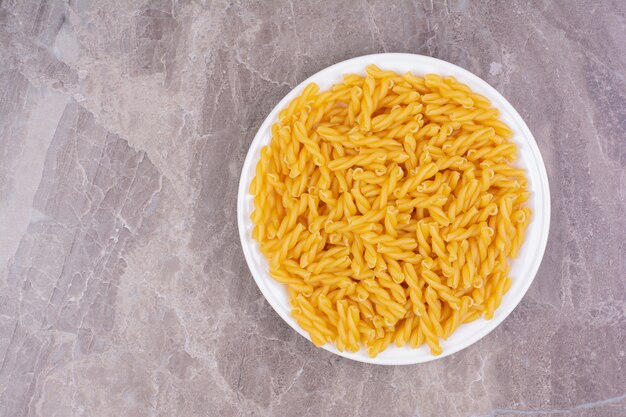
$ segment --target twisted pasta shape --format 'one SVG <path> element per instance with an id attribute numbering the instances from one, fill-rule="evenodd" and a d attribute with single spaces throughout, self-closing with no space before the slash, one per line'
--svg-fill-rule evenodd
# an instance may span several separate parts
<path id="1" fill-rule="evenodd" d="M 269 264 L 270 276 L 287 287 L 293 316 L 317 347 L 333 341 L 340 351 L 355 352 L 364 347 L 372 357 L 384 351 L 389 345 L 417 347 L 426 344 L 433 355 L 442 353 L 440 341 L 452 336 L 458 327 L 481 317 L 492 318 L 511 283 L 508 260 L 523 250 L 524 233 L 533 215 L 525 203 L 530 197 L 525 171 L 512 165 L 516 158 L 516 146 L 509 140 L 513 135 L 490 102 L 451 76 L 402 74 L 369 65 L 365 75 L 351 74 L 325 92 L 312 83 L 278 115 L 278 122 L 272 126 L 270 145 L 263 147 L 249 191 L 253 196 L 252 235 Z"/>

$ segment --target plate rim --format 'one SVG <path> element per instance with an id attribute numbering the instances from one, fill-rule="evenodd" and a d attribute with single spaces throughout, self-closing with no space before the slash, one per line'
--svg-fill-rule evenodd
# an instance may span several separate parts
<path id="1" fill-rule="evenodd" d="M 421 60 L 423 63 L 451 68 L 456 72 L 462 74 L 466 83 L 469 78 L 473 87 L 479 85 L 496 97 L 514 119 L 521 130 L 521 136 L 526 137 L 540 181 L 535 187 L 541 189 L 543 198 L 542 211 L 538 213 L 533 213 L 533 217 L 538 216 L 541 223 L 539 241 L 535 259 L 522 288 L 519 289 L 514 301 L 508 305 L 500 305 L 497 310 L 500 314 L 488 321 L 489 325 L 481 331 L 474 334 L 464 343 L 444 350 L 442 354 L 436 356 L 429 353 L 426 357 L 399 359 L 363 356 L 347 351 L 339 352 L 333 344 L 326 343 L 322 348 L 339 356 L 359 362 L 382 365 L 407 365 L 427 362 L 444 358 L 467 348 L 482 339 L 501 324 L 521 302 L 535 278 L 544 257 L 549 234 L 551 215 L 551 207 L 549 183 L 544 161 L 536 140 L 522 117 L 506 98 L 496 89 L 480 77 L 466 69 L 452 63 L 436 58 L 417 54 L 392 52 L 388 53 L 369 54 L 355 57 L 335 63 L 314 73 L 289 91 L 272 109 L 262 122 L 248 148 L 239 179 L 237 198 L 237 223 L 242 250 L 249 270 L 257 286 L 265 299 L 272 308 L 286 323 L 302 336 L 311 341 L 309 336 L 290 316 L 285 317 L 280 308 L 269 295 L 269 291 L 261 280 L 272 279 L 268 274 L 259 272 L 253 267 L 253 246 L 248 244 L 245 227 L 244 200 L 248 193 L 249 181 L 243 181 L 257 155 L 252 151 L 265 135 L 263 133 L 270 129 L 280 110 L 310 83 L 323 76 L 336 73 L 341 67 L 363 61 L 363 69 L 369 62 L 382 66 L 379 62 L 385 59 L 396 59 Z M 255 252 L 260 253 L 257 246 Z M 519 147 L 521 142 L 515 142 Z M 539 189 L 532 192 L 538 193 Z"/>

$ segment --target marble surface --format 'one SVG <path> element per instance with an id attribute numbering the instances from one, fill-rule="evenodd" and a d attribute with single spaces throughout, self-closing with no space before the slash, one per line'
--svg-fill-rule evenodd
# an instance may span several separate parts
<path id="1" fill-rule="evenodd" d="M 7 416 L 423 416 L 626 416 L 626 291 L 625 287 L 626 135 L 626 4 L 622 1 L 381 2 L 359 1 L 349 8 L 337 2 L 176 1 L 0 0 L 0 416 Z M 471 347 L 446 359 L 416 366 L 383 367 L 351 362 L 317 349 L 284 324 L 263 299 L 246 266 L 238 239 L 235 211 L 238 177 L 248 146 L 270 108 L 295 85 L 318 70 L 345 58 L 382 51 L 412 52 L 437 57 L 465 67 L 494 85 L 519 111 L 535 135 L 546 163 L 552 190 L 552 226 L 547 251 L 537 278 L 521 304 L 499 328 Z"/>

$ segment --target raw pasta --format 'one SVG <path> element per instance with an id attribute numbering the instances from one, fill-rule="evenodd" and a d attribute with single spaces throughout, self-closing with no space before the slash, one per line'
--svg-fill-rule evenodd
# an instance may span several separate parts
<path id="1" fill-rule="evenodd" d="M 329 90 L 320 92 L 317 85 L 311 84 L 279 114 L 278 122 L 273 125 L 271 144 L 263 148 L 249 192 L 254 195 L 253 234 L 268 261 L 272 277 L 287 286 L 294 317 L 317 347 L 333 341 L 339 350 L 354 352 L 365 346 L 372 358 L 391 345 L 416 347 L 426 344 L 434 355 L 441 354 L 440 340 L 448 338 L 460 325 L 481 318 L 491 319 L 510 283 L 508 258 L 517 256 L 532 212 L 524 204 L 529 197 L 525 172 L 510 165 L 516 158 L 516 146 L 507 140 L 513 135 L 489 101 L 453 78 L 430 74 L 420 77 L 409 73 L 402 75 L 370 65 L 365 76 L 350 74 Z"/>

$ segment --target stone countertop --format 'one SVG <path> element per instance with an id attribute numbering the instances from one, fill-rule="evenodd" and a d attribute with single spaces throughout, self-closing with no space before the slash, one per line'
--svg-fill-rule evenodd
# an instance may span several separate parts
<path id="1" fill-rule="evenodd" d="M 0 2 L 0 416 L 396 416 L 624 416 L 626 412 L 625 224 L 626 198 L 626 3 L 620 1 L 450 2 L 357 2 L 350 7 L 334 2 L 171 1 L 8 0 Z M 450 357 L 422 365 L 398 367 L 373 366 L 346 360 L 314 347 L 285 324 L 263 299 L 248 270 L 238 240 L 235 209 L 238 178 L 249 143 L 268 112 L 291 88 L 320 69 L 350 57 L 385 51 L 410 52 L 434 56 L 467 68 L 497 88 L 521 114 L 536 137 L 546 163 L 552 191 L 552 226 L 543 265 L 527 295 L 505 322 L 477 344 Z"/>

